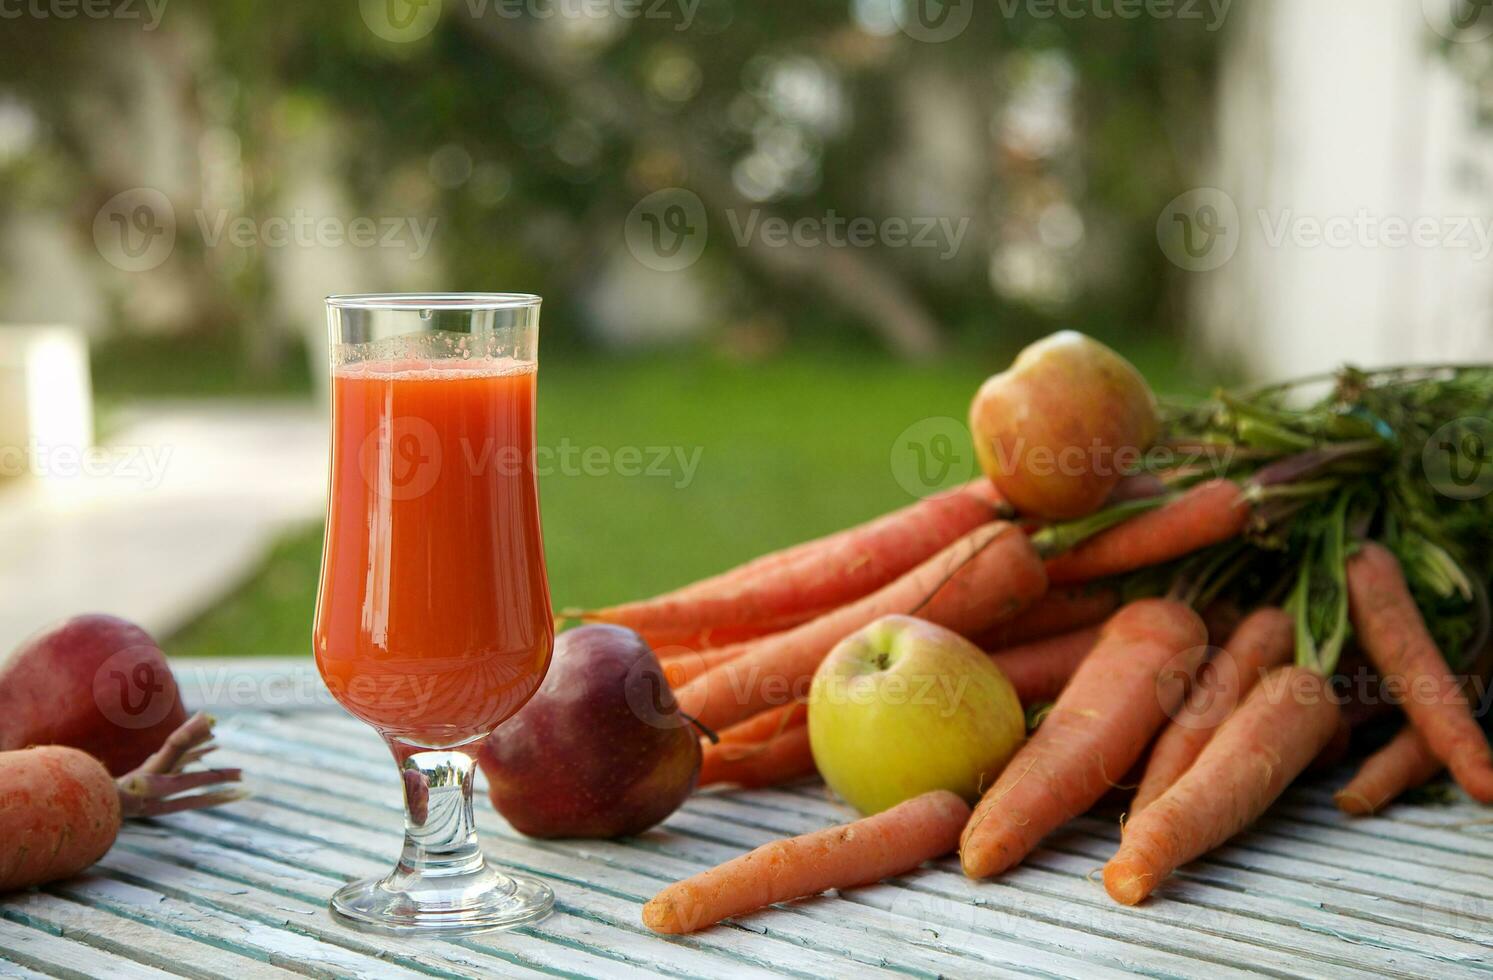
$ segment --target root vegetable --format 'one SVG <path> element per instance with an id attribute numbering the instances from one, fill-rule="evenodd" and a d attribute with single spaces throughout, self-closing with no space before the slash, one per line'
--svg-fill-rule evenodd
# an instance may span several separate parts
<path id="1" fill-rule="evenodd" d="M 182 796 L 190 790 L 239 780 L 240 770 L 228 769 L 183 772 L 181 767 L 210 751 L 211 719 L 198 713 L 177 729 L 142 765 L 115 782 L 102 762 L 77 748 L 54 745 L 0 752 L 0 839 L 6 843 L 0 857 L 0 893 L 73 876 L 98 861 L 111 847 L 125 818 L 154 816 L 217 805 L 242 797 L 240 791 L 228 790 Z"/>
<path id="2" fill-rule="evenodd" d="M 1181 702 L 1187 685 L 1170 683 L 1174 676 L 1191 677 L 1206 654 L 1206 628 L 1187 605 L 1167 599 L 1144 599 L 1126 605 L 1106 623 L 1092 652 L 1086 657 L 1044 721 L 977 806 L 961 840 L 961 861 L 966 874 L 977 879 L 998 874 L 1018 864 L 1049 832 L 1089 809 L 1134 765 L 1153 736 Z"/>
<path id="3" fill-rule="evenodd" d="M 667 934 L 689 934 L 727 918 L 780 902 L 812 895 L 830 889 L 867 885 L 910 870 L 953 849 L 970 808 L 953 792 L 934 791 L 904 802 L 879 814 L 797 837 L 775 841 L 700 874 L 665 888 L 644 906 L 641 918 L 650 930 Z"/>
<path id="4" fill-rule="evenodd" d="M 1164 794 L 1126 822 L 1119 851 L 1104 867 L 1104 884 L 1112 899 L 1129 906 L 1140 902 L 1181 865 L 1219 846 L 1253 823 L 1331 740 L 1339 723 L 1339 709 L 1326 682 L 1312 670 L 1285 665 L 1263 680 L 1219 729 L 1193 764 Z"/>
<path id="5" fill-rule="evenodd" d="M 1403 709 L 1433 755 L 1446 765 L 1459 786 L 1481 803 L 1493 803 L 1493 752 L 1458 683 L 1432 638 L 1408 588 L 1397 558 L 1384 546 L 1369 541 L 1347 563 L 1350 612 L 1362 647 L 1387 684 L 1397 685 L 1406 692 Z"/>

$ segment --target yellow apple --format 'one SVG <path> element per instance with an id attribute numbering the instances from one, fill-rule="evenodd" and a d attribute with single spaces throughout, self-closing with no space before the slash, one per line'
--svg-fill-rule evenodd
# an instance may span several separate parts
<path id="1" fill-rule="evenodd" d="M 815 765 L 832 790 L 863 814 L 876 813 L 929 790 L 948 789 L 973 802 L 991 784 L 1025 737 L 1023 709 L 1010 682 L 986 654 L 963 637 L 943 627 L 909 616 L 889 614 L 839 642 L 818 668 L 808 698 L 808 729 Z"/>
<path id="2" fill-rule="evenodd" d="M 1059 331 L 1023 349 L 1007 371 L 987 379 L 971 404 L 970 426 L 980 467 L 1009 501 L 1023 514 L 1054 519 L 1079 518 L 1099 508 L 1127 470 L 1135 468 L 1157 436 L 1159 426 L 1155 398 L 1144 378 L 1124 357 L 1097 341 L 1074 331 Z"/>

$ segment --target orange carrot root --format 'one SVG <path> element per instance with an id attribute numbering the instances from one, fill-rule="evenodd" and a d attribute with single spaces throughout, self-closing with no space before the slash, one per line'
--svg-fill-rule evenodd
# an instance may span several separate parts
<path id="1" fill-rule="evenodd" d="M 1295 625 L 1292 616 L 1279 609 L 1269 607 L 1258 610 L 1242 621 L 1229 640 L 1224 651 L 1203 667 L 1187 701 L 1156 741 L 1129 811 L 1133 816 L 1155 801 L 1190 767 L 1228 715 L 1265 672 L 1290 660 L 1295 651 Z"/>
<path id="2" fill-rule="evenodd" d="M 699 930 L 722 920 L 780 902 L 812 895 L 830 889 L 866 885 L 910 870 L 953 849 L 970 810 L 955 794 L 941 790 L 918 796 L 876 815 L 797 837 L 775 841 L 662 890 L 642 908 L 643 923 L 657 933 L 682 934 Z"/>
<path id="3" fill-rule="evenodd" d="M 723 742 L 714 745 L 702 742 L 702 765 L 699 778 L 699 786 L 728 783 L 748 788 L 771 786 L 814 774 L 816 770 L 806 725 L 799 725 L 761 742 Z"/>
<path id="4" fill-rule="evenodd" d="M 1430 634 L 1408 588 L 1397 558 L 1384 546 L 1369 541 L 1347 561 L 1347 575 L 1351 618 L 1366 654 L 1388 684 L 1396 685 L 1406 692 L 1404 710 L 1434 756 L 1445 764 L 1458 784 L 1478 802 L 1493 803 L 1493 752 L 1459 685 Z"/>
<path id="5" fill-rule="evenodd" d="M 1219 479 L 1200 484 L 1162 507 L 1140 514 L 1092 537 L 1067 552 L 1048 559 L 1047 566 L 1050 583 L 1055 586 L 1086 582 L 1165 562 L 1237 536 L 1245 529 L 1251 509 L 1240 487 L 1228 480 Z"/>
<path id="6" fill-rule="evenodd" d="M 937 494 L 867 523 L 754 561 L 731 571 L 654 598 L 596 610 L 574 612 L 580 619 L 629 627 L 640 633 L 652 646 L 683 645 L 697 648 L 741 641 L 763 633 L 790 628 L 868 594 L 898 578 L 975 528 L 995 520 L 1006 508 L 994 486 L 982 478 L 954 490 Z"/>
<path id="7" fill-rule="evenodd" d="M 870 595 L 801 626 L 754 641 L 744 651 L 680 687 L 676 694 L 680 710 L 714 730 L 725 728 L 773 706 L 804 697 L 818 664 L 841 639 L 888 613 L 913 614 L 968 636 L 1015 614 L 1046 592 L 1046 580 L 1042 565 L 1028 537 L 1013 525 L 997 522 L 976 529 L 907 574 Z"/>
<path id="8" fill-rule="evenodd" d="M 1405 792 L 1423 785 L 1443 770 L 1443 764 L 1431 751 L 1412 724 L 1406 724 L 1392 740 L 1365 761 L 1351 780 L 1333 796 L 1342 812 L 1357 816 L 1374 814 Z"/>
<path id="9" fill-rule="evenodd" d="M 1101 623 L 1119 607 L 1119 594 L 1115 588 L 1080 586 L 1051 590 L 1018 615 L 971 639 L 975 644 L 988 651 L 997 651 L 1068 633 Z"/>
<path id="10" fill-rule="evenodd" d="M 1284 665 L 1262 681 L 1219 729 L 1193 764 L 1167 791 L 1125 823 L 1120 848 L 1104 869 L 1104 885 L 1113 900 L 1130 906 L 1142 901 L 1178 867 L 1224 843 L 1259 817 L 1332 738 L 1338 726 L 1339 710 L 1326 681 L 1307 669 Z"/>
<path id="11" fill-rule="evenodd" d="M 757 743 L 769 740 L 794 728 L 803 727 L 807 720 L 807 702 L 796 701 L 790 704 L 763 712 L 718 733 L 720 743 Z"/>
<path id="12" fill-rule="evenodd" d="M 1087 656 L 1034 736 L 1020 749 L 978 805 L 961 841 L 961 863 L 969 877 L 980 878 L 1001 873 L 1020 862 L 1050 831 L 1091 808 L 1135 763 L 1152 737 L 1185 697 L 1185 685 L 1166 683 L 1176 675 L 1191 676 L 1206 654 L 1206 628 L 1187 605 L 1166 599 L 1145 599 L 1126 605 L 1106 623 L 1092 652 Z"/>
<path id="13" fill-rule="evenodd" d="M 1027 705 L 1054 700 L 1068 683 L 1082 661 L 1091 652 L 1098 640 L 1101 630 L 1099 626 L 1089 626 L 1072 632 L 997 651 L 990 657 L 1012 684 L 1022 704 Z"/>

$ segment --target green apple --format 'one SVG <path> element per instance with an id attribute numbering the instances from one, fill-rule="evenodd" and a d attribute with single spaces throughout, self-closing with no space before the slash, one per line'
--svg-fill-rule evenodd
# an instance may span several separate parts
<path id="1" fill-rule="evenodd" d="M 943 627 L 909 616 L 888 614 L 841 641 L 818 667 L 809 695 L 808 730 L 815 764 L 826 782 L 843 799 L 864 814 L 877 813 L 923 792 L 945 788 L 973 801 L 990 786 L 1022 742 L 1026 729 L 1023 709 L 1009 680 L 984 652 L 963 637 Z"/>

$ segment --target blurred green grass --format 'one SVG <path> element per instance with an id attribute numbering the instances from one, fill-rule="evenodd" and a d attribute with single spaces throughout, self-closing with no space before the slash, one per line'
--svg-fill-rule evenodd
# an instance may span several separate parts
<path id="1" fill-rule="evenodd" d="M 963 423 L 969 400 L 981 381 L 1008 361 L 968 359 L 931 366 L 912 366 L 867 354 L 838 357 L 802 355 L 744 365 L 701 357 L 545 359 L 539 387 L 539 441 L 557 452 L 554 470 L 540 476 L 548 569 L 555 606 L 593 606 L 653 594 L 723 569 L 761 553 L 850 525 L 910 502 L 914 496 L 903 486 L 917 475 L 906 458 L 894 465 L 893 447 L 908 427 L 925 419 L 956 420 L 923 424 L 941 432 Z M 245 585 L 167 642 L 173 655 L 302 654 L 310 650 L 310 623 L 320 557 L 320 523 L 284 536 Z M 1183 394 L 1205 392 L 1210 382 L 1185 370 L 1175 347 L 1159 344 L 1126 351 L 1160 391 Z M 655 462 L 657 446 L 699 458 L 691 476 L 674 454 L 661 475 L 604 473 L 623 447 L 639 447 L 644 468 Z M 965 467 L 953 466 L 938 483 L 949 486 L 972 474 L 971 454 L 960 445 Z M 608 463 L 593 449 L 589 476 L 583 452 L 600 446 Z M 572 447 L 570 466 L 559 466 L 564 446 Z"/>

